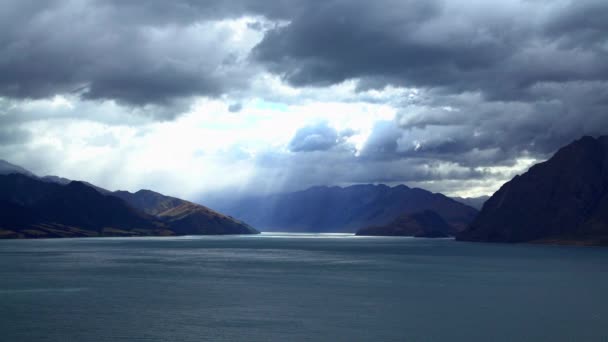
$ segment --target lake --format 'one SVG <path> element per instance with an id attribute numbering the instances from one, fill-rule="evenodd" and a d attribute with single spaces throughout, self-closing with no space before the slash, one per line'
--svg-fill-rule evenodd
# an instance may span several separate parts
<path id="1" fill-rule="evenodd" d="M 437 240 L 390 237 L 358 237 L 342 234 L 291 234 L 269 233 L 255 236 L 221 236 L 20 240 L 0 240 L 0 341 L 12 341 L 305 341 L 604 341 L 608 339 L 608 248 L 529 245 L 478 244 L 442 239 Z"/>

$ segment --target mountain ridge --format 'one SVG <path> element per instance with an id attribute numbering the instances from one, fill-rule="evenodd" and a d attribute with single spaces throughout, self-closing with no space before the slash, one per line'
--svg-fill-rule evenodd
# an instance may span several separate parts
<path id="1" fill-rule="evenodd" d="M 247 224 L 203 206 L 148 190 L 142 190 L 134 194 L 122 191 L 117 194 L 83 181 L 72 181 L 68 179 L 54 176 L 39 177 L 23 168 L 4 161 L 0 166 L 5 166 L 6 173 L 0 175 L 0 238 L 82 237 L 105 236 L 189 235 L 248 234 L 260 233 Z M 142 210 L 136 201 L 129 201 L 120 197 L 130 197 L 126 194 L 136 196 L 153 194 L 157 198 L 155 204 L 164 203 L 165 207 L 159 207 L 155 210 Z"/>

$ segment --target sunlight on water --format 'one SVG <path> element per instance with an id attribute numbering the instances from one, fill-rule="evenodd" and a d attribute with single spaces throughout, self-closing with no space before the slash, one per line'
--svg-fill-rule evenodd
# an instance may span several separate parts
<path id="1" fill-rule="evenodd" d="M 303 233 L 281 232 L 264 232 L 255 236 L 265 238 L 352 238 L 356 236 L 351 233 Z"/>

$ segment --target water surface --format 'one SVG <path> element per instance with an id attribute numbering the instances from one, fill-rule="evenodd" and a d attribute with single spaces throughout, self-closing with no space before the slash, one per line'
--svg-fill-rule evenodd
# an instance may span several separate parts
<path id="1" fill-rule="evenodd" d="M 0 241 L 0 331 L 3 341 L 322 341 L 604 341 L 608 333 L 608 248 L 481 244 L 429 239 L 358 237 L 348 235 L 282 234 L 274 233 L 256 236 L 137 238 L 110 238 Z"/>

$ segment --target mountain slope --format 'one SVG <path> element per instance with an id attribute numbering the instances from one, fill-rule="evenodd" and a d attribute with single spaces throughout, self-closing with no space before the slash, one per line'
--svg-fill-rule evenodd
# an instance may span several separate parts
<path id="1" fill-rule="evenodd" d="M 304 232 L 355 232 L 358 228 L 387 224 L 399 216 L 428 209 L 434 210 L 450 224 L 460 230 L 465 228 L 473 219 L 477 212 L 476 210 L 440 194 L 436 194 L 420 189 L 403 186 L 389 187 L 385 185 L 356 185 L 347 187 L 315 187 L 302 191 L 260 197 L 248 198 L 219 206 L 221 211 L 250 223 L 265 230 Z"/>
<path id="2" fill-rule="evenodd" d="M 608 135 L 598 138 L 584 137 L 562 148 L 549 160 L 531 167 L 525 174 L 516 177 L 502 186 L 486 203 L 479 215 L 466 231 L 458 235 L 459 240 L 475 241 L 506 242 L 544 241 L 600 244 L 608 244 Z"/>
<path id="3" fill-rule="evenodd" d="M 235 234 L 256 234 L 260 232 L 242 222 L 211 210 L 205 207 L 189 202 L 185 202 L 180 205 L 162 212 L 157 216 L 161 219 L 169 224 L 173 230 L 179 234 L 199 234 L 212 235 Z"/>
<path id="4" fill-rule="evenodd" d="M 215 235 L 222 234 L 255 234 L 260 232 L 243 222 L 236 220 L 231 217 L 221 214 L 206 207 L 173 197 L 167 196 L 148 190 L 141 190 L 135 193 L 131 193 L 126 191 L 118 191 L 111 194 L 122 199 L 134 207 L 146 213 L 157 217 L 170 226 L 173 231 L 180 235 L 193 234 Z"/>
<path id="5" fill-rule="evenodd" d="M 132 206 L 151 215 L 157 215 L 164 211 L 174 208 L 182 204 L 187 201 L 176 198 L 160 194 L 150 190 L 140 190 L 134 193 L 126 191 L 115 191 L 111 195 L 121 198 Z"/>
<path id="6" fill-rule="evenodd" d="M 17 173 L 18 174 L 23 174 L 32 177 L 36 177 L 33 173 L 20 166 L 12 164 L 4 160 L 0 159 L 0 175 L 4 175 Z"/>
<path id="7" fill-rule="evenodd" d="M 6 174 L 0 176 L 0 238 L 68 237 L 89 236 L 174 235 L 254 234 L 259 232 L 244 223 L 200 205 L 146 190 L 141 190 L 134 194 L 126 192 L 111 192 L 86 182 L 72 181 L 68 179 L 54 176 L 39 177 L 21 167 L 0 160 L 0 170 L 4 170 Z"/>
<path id="8" fill-rule="evenodd" d="M 134 209 L 116 197 L 106 196 L 81 182 L 72 182 L 66 185 L 45 182 L 38 179 L 19 174 L 0 175 L 0 237 L 64 237 L 87 236 L 144 235 L 172 235 L 163 222 Z"/>
<path id="9" fill-rule="evenodd" d="M 356 235 L 361 236 L 403 236 L 426 237 L 445 237 L 452 236 L 457 231 L 441 218 L 438 214 L 431 210 L 425 210 L 423 211 L 401 216 L 386 225 L 382 226 L 368 227 L 357 230 Z"/>

